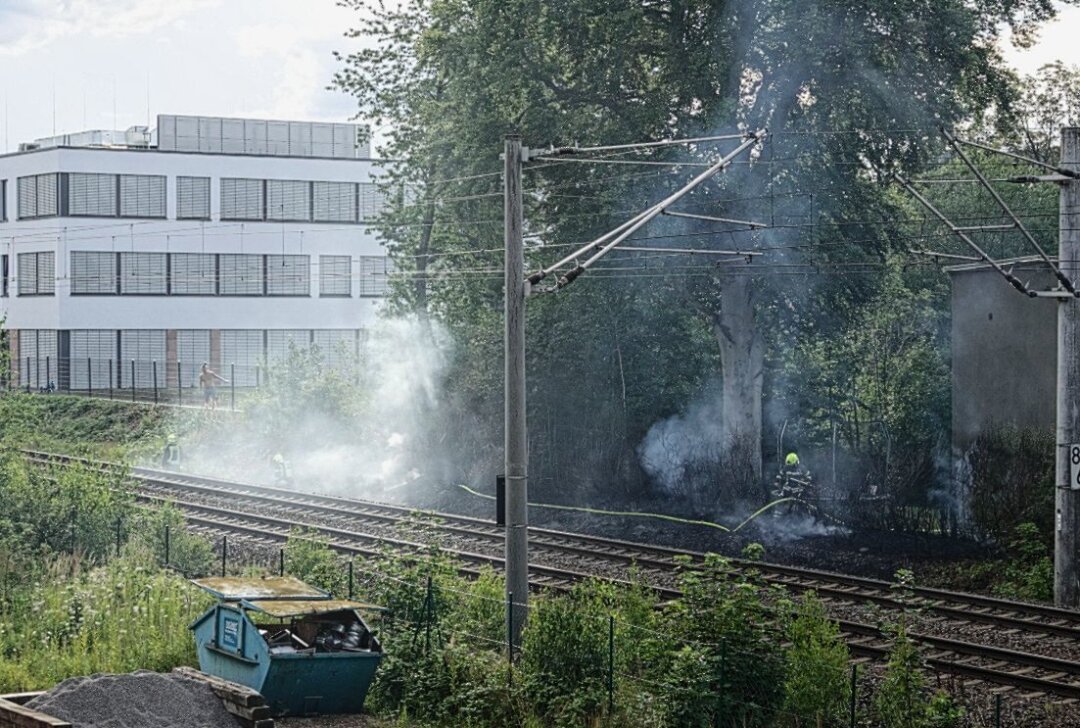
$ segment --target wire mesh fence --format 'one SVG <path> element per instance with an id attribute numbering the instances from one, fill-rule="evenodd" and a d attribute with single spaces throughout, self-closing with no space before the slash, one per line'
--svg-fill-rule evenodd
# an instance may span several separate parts
<path id="1" fill-rule="evenodd" d="M 524 714 L 541 715 L 541 724 L 562 724 L 573 713 L 587 725 L 739 727 L 758 726 L 948 726 L 971 728 L 1029 725 L 1003 692 L 972 690 L 965 681 L 951 682 L 925 675 L 917 649 L 907 663 L 888 667 L 852 658 L 843 647 L 840 660 L 815 659 L 813 650 L 800 652 L 789 625 L 722 626 L 709 638 L 707 628 L 686 630 L 687 624 L 711 619 L 708 615 L 685 612 L 680 619 L 652 619 L 664 610 L 649 603 L 643 625 L 609 585 L 564 594 L 548 593 L 530 598 L 530 624 L 520 645 L 513 645 L 507 620 L 513 603 L 503 593 L 502 579 L 492 571 L 472 580 L 457 576 L 453 563 L 388 555 L 384 561 L 334 555 L 315 538 L 299 533 L 285 545 L 254 544 L 225 535 L 193 536 L 181 526 L 164 528 L 160 564 L 192 576 L 263 573 L 298 576 L 342 597 L 379 604 L 382 611 L 377 621 L 380 640 L 393 660 L 379 676 L 386 683 L 410 679 L 429 688 L 425 701 L 443 701 L 452 708 L 431 706 L 431 715 L 452 713 L 478 694 L 487 694 L 488 710 L 498 711 L 499 700 L 520 720 Z M 190 546 L 178 546 L 178 538 L 201 540 L 206 547 L 202 562 L 190 563 Z M 397 693 L 386 685 L 374 691 L 384 709 Z M 314 559 L 300 544 L 324 549 L 323 559 Z M 121 551 L 125 531 L 118 525 L 116 553 Z"/>
<path id="2" fill-rule="evenodd" d="M 267 385 L 271 376 L 268 366 L 234 363 L 208 364 L 182 361 L 53 357 L 23 357 L 10 361 L 6 372 L 0 374 L 0 388 L 42 394 L 70 394 L 145 403 L 191 406 L 215 406 L 235 409 L 245 395 Z"/>

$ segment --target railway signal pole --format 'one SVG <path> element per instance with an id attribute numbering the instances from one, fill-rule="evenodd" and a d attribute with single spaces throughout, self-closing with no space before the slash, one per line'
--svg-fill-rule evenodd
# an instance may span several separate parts
<path id="1" fill-rule="evenodd" d="M 504 140 L 505 329 L 504 431 L 506 528 L 505 543 L 505 585 L 507 598 L 511 657 L 520 644 L 528 610 L 528 565 L 527 466 L 528 462 L 525 367 L 525 302 L 529 287 L 524 271 L 522 166 L 527 156 L 519 135 L 507 135 Z"/>
<path id="2" fill-rule="evenodd" d="M 1080 580 L 1077 573 L 1077 535 L 1080 512 L 1080 301 L 1076 297 L 1060 298 L 1058 310 L 1056 440 L 1054 592 L 1056 605 L 1064 607 L 1076 607 L 1080 602 Z M 1080 179 L 1070 178 L 1061 183 L 1059 221 L 1059 243 L 1058 266 L 1067 276 L 1076 277 L 1080 272 Z M 1080 173 L 1080 127 L 1062 128 L 1060 168 Z"/>

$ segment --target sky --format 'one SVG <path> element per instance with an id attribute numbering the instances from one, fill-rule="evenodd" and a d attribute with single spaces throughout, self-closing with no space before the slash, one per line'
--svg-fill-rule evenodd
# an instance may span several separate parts
<path id="1" fill-rule="evenodd" d="M 361 22 L 356 11 L 338 7 L 333 0 L 0 0 L 0 150 L 14 149 L 20 141 L 87 129 L 120 129 L 153 122 L 157 113 L 170 113 L 334 121 L 347 121 L 357 112 L 349 96 L 326 88 L 337 65 L 330 52 L 352 50 L 359 41 L 344 38 L 343 32 Z M 1067 7 L 1058 20 L 1045 28 L 1036 47 L 1021 52 L 1005 44 L 1006 57 L 1021 72 L 1030 73 L 1046 62 L 1060 59 L 1080 66 L 1080 44 L 1075 41 L 1080 24 L 1080 7 Z"/>

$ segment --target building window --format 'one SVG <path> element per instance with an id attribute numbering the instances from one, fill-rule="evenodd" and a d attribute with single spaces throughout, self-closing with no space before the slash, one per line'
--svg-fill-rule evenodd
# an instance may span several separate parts
<path id="1" fill-rule="evenodd" d="M 162 386 L 165 379 L 166 339 L 164 330 L 122 330 L 120 334 L 120 356 L 118 382 L 120 387 L 131 387 L 133 373 L 135 387 L 149 389 L 155 386 Z M 157 377 L 156 383 L 154 378 L 155 372 Z"/>
<path id="2" fill-rule="evenodd" d="M 313 220 L 323 222 L 357 222 L 357 187 L 354 183 L 331 182 L 313 182 L 313 194 L 314 213 Z"/>
<path id="3" fill-rule="evenodd" d="M 359 256 L 359 287 L 358 294 L 362 297 L 380 297 L 387 295 L 389 275 L 391 268 L 389 260 L 386 256 Z"/>
<path id="4" fill-rule="evenodd" d="M 20 386 L 29 386 L 36 389 L 57 381 L 60 362 L 57 357 L 57 334 L 55 330 L 43 330 L 23 329 L 18 332 L 19 358 L 18 366 Z"/>
<path id="5" fill-rule="evenodd" d="M 9 267 L 9 256 L 3 253 L 0 257 L 0 297 L 9 297 L 9 278 L 10 274 Z"/>
<path id="6" fill-rule="evenodd" d="M 117 257 L 115 253 L 106 252 L 72 251 L 71 256 L 71 295 L 111 295 L 117 293 Z"/>
<path id="7" fill-rule="evenodd" d="M 17 178 L 18 215 L 19 219 L 28 219 L 54 216 L 58 215 L 58 181 L 59 175 L 55 173 L 51 173 Z"/>
<path id="8" fill-rule="evenodd" d="M 246 254 L 220 254 L 219 259 L 220 276 L 219 289 L 221 295 L 263 295 L 264 291 L 263 266 L 263 256 Z"/>
<path id="9" fill-rule="evenodd" d="M 179 176 L 176 183 L 177 193 L 177 219 L 187 219 L 210 220 L 210 177 L 191 177 Z"/>
<path id="10" fill-rule="evenodd" d="M 166 253 L 134 253 L 129 252 L 120 254 L 120 293 L 127 295 L 163 295 L 167 293 L 166 258 Z"/>
<path id="11" fill-rule="evenodd" d="M 170 254 L 170 275 L 171 279 L 170 292 L 175 295 L 212 295 L 216 294 L 215 256 L 211 254 L 181 253 Z"/>
<path id="12" fill-rule="evenodd" d="M 55 254 L 51 251 L 32 253 L 18 253 L 18 292 L 19 296 L 28 295 L 53 295 L 55 291 Z"/>
<path id="13" fill-rule="evenodd" d="M 259 369 L 264 362 L 264 335 L 262 330 L 221 330 L 221 364 L 223 368 L 235 366 L 235 376 L 231 377 L 237 386 L 256 386 L 263 377 Z"/>
<path id="14" fill-rule="evenodd" d="M 291 350 L 306 352 L 310 347 L 312 333 L 308 330 L 267 330 L 267 359 L 270 364 L 276 364 L 286 360 Z"/>
<path id="15" fill-rule="evenodd" d="M 359 220 L 372 220 L 382 213 L 385 203 L 385 195 L 374 183 L 360 183 L 358 186 L 358 194 L 359 216 Z"/>
<path id="16" fill-rule="evenodd" d="M 221 178 L 221 220 L 262 220 L 264 216 L 263 181 L 256 179 Z"/>
<path id="17" fill-rule="evenodd" d="M 117 189 L 116 176 L 107 174 L 72 173 L 68 175 L 68 215 L 75 216 L 115 217 L 117 213 Z"/>
<path id="18" fill-rule="evenodd" d="M 351 296 L 351 256 L 320 256 L 320 285 L 319 292 L 320 296 L 336 296 L 347 297 Z"/>
<path id="19" fill-rule="evenodd" d="M 329 368 L 341 371 L 350 366 L 356 366 L 358 357 L 358 331 L 350 329 L 325 329 L 313 331 L 313 344 L 317 346 L 323 363 Z"/>
<path id="20" fill-rule="evenodd" d="M 71 330 L 70 335 L 70 376 L 71 388 L 75 390 L 104 389 L 113 386 L 109 378 L 110 371 L 116 382 L 117 356 L 117 335 L 115 330 Z"/>
<path id="21" fill-rule="evenodd" d="M 162 176 L 140 175 L 120 175 L 120 217 L 155 218 L 166 218 L 166 177 Z"/>
<path id="22" fill-rule="evenodd" d="M 7 180 L 0 180 L 0 221 L 7 221 Z"/>
<path id="23" fill-rule="evenodd" d="M 307 221 L 311 219 L 311 188 L 310 183 L 302 181 L 268 180 L 266 184 L 266 205 L 267 219 L 278 221 Z"/>
<path id="24" fill-rule="evenodd" d="M 310 295 L 310 257 L 305 255 L 266 255 L 266 294 L 273 296 L 305 296 Z"/>
<path id="25" fill-rule="evenodd" d="M 177 330 L 176 335 L 176 350 L 177 364 L 172 365 L 180 367 L 180 384 L 185 387 L 197 387 L 202 362 L 210 362 L 210 330 Z M 176 376 L 172 372 L 170 376 Z"/>

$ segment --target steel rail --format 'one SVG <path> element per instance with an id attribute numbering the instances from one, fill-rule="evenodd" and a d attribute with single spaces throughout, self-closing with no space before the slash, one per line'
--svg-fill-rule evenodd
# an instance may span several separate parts
<path id="1" fill-rule="evenodd" d="M 734 558 L 727 560 L 735 569 L 753 569 L 765 580 L 799 591 L 813 590 L 822 596 L 853 602 L 866 602 L 894 608 L 917 607 L 956 621 L 977 622 L 1080 640 L 1080 612 L 1054 607 L 921 586 L 903 587 L 908 599 L 897 599 L 895 584 L 885 581 L 808 568 Z M 163 487 L 181 489 L 219 497 L 226 493 L 286 508 L 300 508 L 340 518 L 345 516 L 388 523 L 415 522 L 471 540 L 485 539 L 502 542 L 503 530 L 490 521 L 472 517 L 432 511 L 419 518 L 417 509 L 342 497 L 300 492 L 271 486 L 235 482 L 135 467 L 130 473 L 152 489 Z M 669 572 L 676 568 L 675 557 L 688 557 L 693 564 L 701 564 L 706 559 L 706 553 L 530 526 L 530 538 L 534 545 L 588 559 L 602 559 Z M 32 453 L 39 459 L 56 457 L 46 453 Z"/>
<path id="2" fill-rule="evenodd" d="M 935 671 L 958 675 L 994 684 L 1011 686 L 1073 700 L 1080 699 L 1080 682 L 1061 681 L 1064 674 L 1080 678 L 1080 663 L 979 644 L 909 632 L 910 638 L 937 651 L 924 660 Z M 312 525 L 265 515 L 243 513 L 235 510 L 177 501 L 159 496 L 137 495 L 141 500 L 159 503 L 169 502 L 183 511 L 195 529 L 216 534 L 228 533 L 242 535 L 258 542 L 285 542 L 299 527 L 332 538 L 327 545 L 340 552 L 374 557 L 383 556 L 383 552 L 363 546 L 366 541 L 403 548 L 403 555 L 418 555 L 433 549 L 429 546 L 318 525 Z M 888 636 L 875 626 L 838 619 L 838 624 L 852 654 L 881 660 L 887 658 L 890 650 Z M 592 578 L 617 583 L 630 584 L 624 580 L 540 565 L 530 565 L 531 586 L 562 591 L 581 581 Z M 502 558 L 436 546 L 438 551 L 462 560 L 498 568 L 502 562 Z M 664 598 L 677 598 L 682 595 L 677 589 L 657 588 L 657 594 Z M 463 567 L 458 570 L 467 575 L 478 575 L 480 570 Z M 992 666 L 974 664 L 971 660 L 993 660 Z M 1016 670 L 1002 670 L 1003 662 L 1019 666 Z M 1047 671 L 1049 676 L 1031 675 L 1032 670 Z"/>

